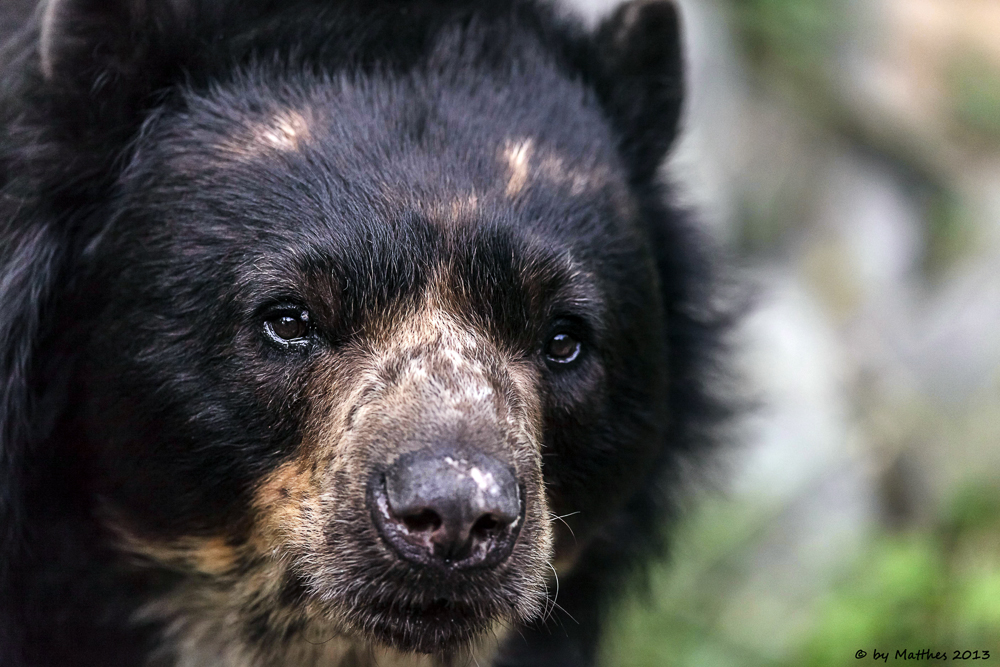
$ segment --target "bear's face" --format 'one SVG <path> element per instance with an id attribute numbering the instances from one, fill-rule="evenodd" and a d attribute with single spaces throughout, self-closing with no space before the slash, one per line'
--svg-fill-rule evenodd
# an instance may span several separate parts
<path id="1" fill-rule="evenodd" d="M 102 515 L 124 550 L 182 575 L 182 581 L 142 607 L 141 616 L 167 620 L 169 631 L 193 644 L 277 643 L 299 633 L 319 642 L 334 633 L 360 636 L 404 650 L 439 652 L 468 643 L 497 623 L 529 620 L 543 612 L 554 566 L 570 564 L 591 526 L 621 505 L 634 473 L 650 463 L 658 448 L 654 413 L 662 400 L 664 336 L 655 265 L 607 122 L 581 85 L 553 71 L 530 73 L 550 84 L 526 115 L 518 80 L 447 86 L 421 75 L 350 80 L 288 75 L 264 70 L 185 98 L 147 121 L 106 213 L 111 223 L 87 251 L 93 271 L 83 285 L 92 323 L 83 372 L 83 423 Z M 554 517 L 573 510 L 588 513 L 577 536 L 557 532 Z"/>

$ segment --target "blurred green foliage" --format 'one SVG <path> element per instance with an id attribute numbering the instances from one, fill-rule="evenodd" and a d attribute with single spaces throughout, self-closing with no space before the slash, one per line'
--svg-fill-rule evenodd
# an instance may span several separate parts
<path id="1" fill-rule="evenodd" d="M 838 0 L 728 0 L 733 28 L 743 47 L 744 54 L 758 70 L 812 88 L 826 83 L 826 67 L 832 62 L 837 42 L 837 26 L 844 26 L 843 8 Z"/>
<path id="2" fill-rule="evenodd" d="M 793 624 L 783 612 L 768 618 L 766 607 L 747 611 L 755 628 L 749 633 L 725 618 L 740 601 L 732 594 L 744 585 L 759 535 L 767 532 L 771 517 L 732 504 L 714 503 L 683 527 L 673 562 L 653 572 L 651 599 L 636 599 L 625 605 L 614 618 L 614 632 L 603 647 L 605 667 L 710 667 L 714 665 L 831 667 L 856 663 L 854 651 L 867 650 L 928 649 L 936 651 L 989 650 L 1000 660 L 1000 490 L 994 483 L 969 486 L 954 499 L 946 513 L 927 526 L 898 533 L 876 532 L 856 555 L 813 600 L 802 600 Z"/>
<path id="3" fill-rule="evenodd" d="M 927 188 L 930 192 L 924 199 L 924 218 L 926 235 L 922 266 L 924 274 L 931 278 L 939 277 L 957 264 L 974 249 L 976 238 L 975 224 L 964 200 L 954 189 L 938 184 Z"/>
<path id="4" fill-rule="evenodd" d="M 934 526 L 897 535 L 882 535 L 873 540 L 863 557 L 853 564 L 819 607 L 815 627 L 803 643 L 801 663 L 821 667 L 845 664 L 845 647 L 886 650 L 930 648 L 935 651 L 972 650 L 989 650 L 998 657 L 1000 630 L 1000 493 L 995 486 L 973 486 L 960 493 L 947 516 Z"/>
<path id="5" fill-rule="evenodd" d="M 721 666 L 726 665 L 754 666 L 776 664 L 752 646 L 732 636 L 723 619 L 734 600 L 734 592 L 748 577 L 748 556 L 752 547 L 775 518 L 769 509 L 711 499 L 704 503 L 695 517 L 681 525 L 675 534 L 676 549 L 672 559 L 650 573 L 649 593 L 626 604 L 614 618 L 612 634 L 605 643 L 603 664 L 607 667 L 659 667 L 675 665 Z"/>
<path id="6" fill-rule="evenodd" d="M 968 130 L 994 144 L 1000 141 L 1000 74 L 994 61 L 986 57 L 973 54 L 966 54 L 956 59 L 950 68 L 950 97 L 952 101 L 955 120 Z"/>

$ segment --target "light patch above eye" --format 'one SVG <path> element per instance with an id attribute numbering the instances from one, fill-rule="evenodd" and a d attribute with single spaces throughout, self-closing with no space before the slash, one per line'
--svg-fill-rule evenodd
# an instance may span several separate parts
<path id="1" fill-rule="evenodd" d="M 530 138 L 525 138 L 519 141 L 513 142 L 508 141 L 503 152 L 503 156 L 509 168 L 509 177 L 506 189 L 507 196 L 512 197 L 521 192 L 527 182 L 530 171 L 531 158 L 534 148 L 534 141 Z"/>
<path id="2" fill-rule="evenodd" d="M 470 224 L 475 222 L 480 209 L 479 195 L 475 192 L 455 194 L 451 198 L 440 201 L 436 200 L 423 200 L 419 199 L 405 204 L 425 213 L 429 219 L 447 228 L 451 228 L 461 224 Z M 388 192 L 385 197 L 389 200 L 396 194 Z"/>
<path id="3" fill-rule="evenodd" d="M 538 167 L 537 171 L 541 177 L 553 183 L 570 188 L 570 195 L 577 196 L 586 192 L 600 189 L 610 180 L 608 168 L 601 166 L 588 170 L 567 165 L 563 158 L 552 155 L 543 158 Z"/>
<path id="4" fill-rule="evenodd" d="M 304 116 L 298 112 L 286 111 L 275 116 L 271 125 L 262 125 L 258 130 L 257 140 L 280 150 L 297 150 L 301 141 L 307 138 L 309 133 L 309 125 Z"/>
<path id="5" fill-rule="evenodd" d="M 299 151 L 311 135 L 310 114 L 308 110 L 281 109 L 272 113 L 265 119 L 246 119 L 233 134 L 225 139 L 219 146 L 225 153 L 238 159 L 254 159 L 274 151 L 285 152 Z"/>
<path id="6" fill-rule="evenodd" d="M 505 144 L 502 153 L 502 161 L 506 164 L 508 171 L 506 193 L 507 197 L 517 197 L 532 178 L 543 180 L 551 184 L 569 189 L 571 195 L 575 196 L 602 188 L 611 181 L 611 175 L 608 167 L 585 157 L 581 160 L 569 160 L 552 151 L 537 148 L 533 139 L 529 137 L 518 140 L 508 140 Z"/>

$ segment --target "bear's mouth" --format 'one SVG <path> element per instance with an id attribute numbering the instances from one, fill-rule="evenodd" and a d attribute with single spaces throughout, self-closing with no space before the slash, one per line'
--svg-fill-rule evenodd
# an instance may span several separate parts
<path id="1" fill-rule="evenodd" d="M 470 644 L 488 629 L 493 619 L 492 614 L 484 614 L 482 606 L 442 597 L 438 597 L 425 604 L 402 604 L 398 598 L 377 600 L 368 605 L 369 618 L 371 631 L 380 642 L 401 650 L 440 655 L 452 653 Z"/>

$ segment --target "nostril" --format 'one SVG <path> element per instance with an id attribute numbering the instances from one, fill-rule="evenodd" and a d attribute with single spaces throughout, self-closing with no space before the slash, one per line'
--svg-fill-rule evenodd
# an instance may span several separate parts
<path id="1" fill-rule="evenodd" d="M 433 532 L 439 529 L 443 523 L 441 517 L 435 512 L 428 507 L 417 513 L 402 517 L 402 522 L 406 529 L 413 533 L 422 533 Z"/>
<path id="2" fill-rule="evenodd" d="M 486 514 L 476 521 L 471 530 L 472 535 L 478 537 L 486 537 L 491 533 L 500 528 L 501 524 L 492 514 Z"/>

